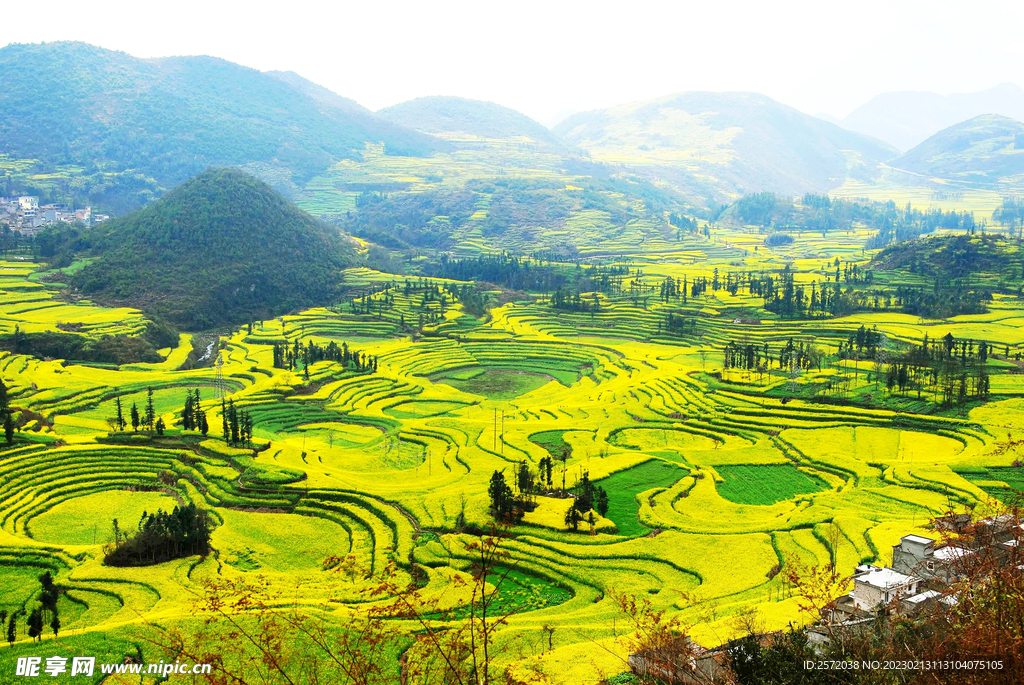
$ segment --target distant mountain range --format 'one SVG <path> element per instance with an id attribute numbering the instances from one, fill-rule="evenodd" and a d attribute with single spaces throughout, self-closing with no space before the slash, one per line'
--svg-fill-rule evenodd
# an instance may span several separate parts
<path id="1" fill-rule="evenodd" d="M 886 93 L 876 96 L 843 119 L 834 121 L 845 128 L 886 141 L 902 151 L 908 150 L 939 131 L 982 114 L 997 114 L 1024 121 L 1024 89 L 1009 83 L 1005 83 L 981 92 L 954 94 L 945 96 L 930 92 L 906 91 Z"/>
<path id="2" fill-rule="evenodd" d="M 987 114 L 978 116 L 940 131 L 890 163 L 895 168 L 927 176 L 986 185 L 1024 180 L 1024 123 L 1004 116 Z"/>
<path id="3" fill-rule="evenodd" d="M 759 94 L 736 92 L 689 92 L 570 116 L 554 128 L 555 133 L 590 153 L 594 160 L 645 169 L 698 195 L 742 194 L 766 190 L 795 194 L 811 191 L 824 191 L 842 184 L 847 177 L 871 178 L 879 163 L 898 155 L 897 150 L 882 141 L 864 136 L 811 116 Z"/>
<path id="4" fill-rule="evenodd" d="M 78 42 L 14 45 L 0 49 L 0 150 L 13 158 L 37 160 L 48 170 L 68 165 L 85 167 L 87 172 L 132 172 L 155 180 L 158 186 L 169 187 L 210 166 L 229 165 L 250 168 L 285 191 L 301 183 L 340 159 L 358 157 L 366 143 L 383 143 L 387 154 L 426 155 L 448 147 L 444 141 L 387 122 L 354 103 L 293 74 L 261 72 L 220 59 L 205 56 L 144 59 Z M 92 174 L 92 181 L 99 185 L 110 181 Z"/>
<path id="5" fill-rule="evenodd" d="M 494 103 L 457 97 L 422 97 L 379 110 L 376 114 L 383 119 L 397 125 L 425 133 L 443 136 L 466 134 L 481 138 L 525 138 L 538 145 L 564 149 L 565 144 L 547 128 L 518 111 Z"/>
<path id="6" fill-rule="evenodd" d="M 992 184 L 1017 176 L 1016 130 L 1007 122 L 974 120 L 981 113 L 1024 118 L 1024 90 L 1008 84 L 978 94 L 943 96 L 927 93 L 890 93 L 871 100 L 837 125 L 752 92 L 688 92 L 568 116 L 551 129 L 512 109 L 493 103 L 454 97 L 422 97 L 374 112 L 293 72 L 262 72 L 212 57 L 139 58 L 77 42 L 4 46 L 0 57 L 0 194 L 34 194 L 116 215 L 150 203 L 168 189 L 210 167 L 231 166 L 251 172 L 288 197 L 315 200 L 323 192 L 328 215 L 353 206 L 351 194 L 390 178 L 377 161 L 384 155 L 430 158 L 431 175 L 448 184 L 514 175 L 517 170 L 584 177 L 646 177 L 698 206 L 760 191 L 794 194 L 829 191 L 852 178 L 867 182 L 877 177 L 882 162 L 918 174 Z M 355 182 L 332 180 L 331 171 L 344 159 Z M 899 155 L 913 143 L 928 146 Z M 414 193 L 436 181 L 423 181 Z"/>

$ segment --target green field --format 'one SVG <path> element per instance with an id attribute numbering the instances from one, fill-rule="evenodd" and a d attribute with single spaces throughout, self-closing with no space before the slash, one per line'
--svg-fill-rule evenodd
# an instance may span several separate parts
<path id="1" fill-rule="evenodd" d="M 827 485 L 821 479 L 802 471 L 791 465 L 774 465 L 737 464 L 720 466 L 716 469 L 725 481 L 718 486 L 718 493 L 724 498 L 739 504 L 770 505 L 803 494 L 809 494 L 826 489 Z"/>
<path id="2" fill-rule="evenodd" d="M 680 480 L 687 473 L 674 465 L 655 459 L 624 470 L 596 482 L 609 493 L 609 508 L 607 516 L 614 522 L 620 534 L 630 536 L 643 535 L 649 530 L 637 519 L 642 503 L 637 499 L 641 494 L 654 489 L 664 489 Z"/>

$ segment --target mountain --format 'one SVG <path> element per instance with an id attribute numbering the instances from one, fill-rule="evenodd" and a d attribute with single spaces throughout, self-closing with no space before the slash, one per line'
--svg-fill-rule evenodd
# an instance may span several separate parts
<path id="1" fill-rule="evenodd" d="M 191 330 L 268 318 L 302 307 L 331 303 L 341 279 L 337 271 L 355 261 L 355 255 L 334 228 L 306 214 L 264 182 L 235 168 L 210 169 L 183 183 L 149 206 L 89 228 L 82 242 L 97 259 L 76 274 L 71 284 L 85 295 L 102 302 L 134 306 Z"/>
<path id="2" fill-rule="evenodd" d="M 979 115 L 993 113 L 1024 121 L 1024 89 L 1008 82 L 984 91 L 943 96 L 932 92 L 907 91 L 886 93 L 879 95 L 855 110 L 839 123 L 845 128 L 881 139 L 905 151 L 917 145 L 938 131 Z"/>
<path id="3" fill-rule="evenodd" d="M 580 110 L 572 109 L 563 109 L 541 122 L 549 129 L 554 129 L 554 127 L 572 115 L 578 114 Z"/>
<path id="4" fill-rule="evenodd" d="M 161 191 L 210 166 L 244 166 L 273 182 L 276 187 L 288 191 L 340 159 L 357 157 L 368 143 L 383 143 L 387 154 L 424 155 L 445 147 L 443 141 L 384 122 L 365 109 L 293 75 L 268 74 L 217 58 L 203 56 L 144 59 L 78 42 L 7 45 L 0 52 L 0 153 L 18 159 L 38 160 L 38 172 L 64 172 L 76 165 L 86 177 L 83 205 L 120 173 L 131 175 L 116 211 L 146 202 Z M 147 191 L 136 198 L 141 185 Z"/>
<path id="5" fill-rule="evenodd" d="M 880 162 L 895 156 L 898 152 L 885 143 L 846 130 L 755 93 L 686 92 L 644 102 L 637 102 L 571 116 L 554 128 L 554 133 L 589 152 L 595 160 L 642 168 L 698 197 L 729 195 L 767 191 L 796 194 L 812 191 L 824 191 L 842 184 L 847 177 L 871 178 Z"/>
<path id="6" fill-rule="evenodd" d="M 404 127 L 430 134 L 447 135 L 467 134 L 482 138 L 528 138 L 538 145 L 557 148 L 563 148 L 565 144 L 541 124 L 517 111 L 494 103 L 457 97 L 422 97 L 379 110 L 377 113 L 381 118 Z"/>
<path id="7" fill-rule="evenodd" d="M 960 180 L 983 184 L 1024 180 L 1024 123 L 1004 116 L 988 114 L 978 116 L 940 131 L 890 163 L 895 168 L 932 177 Z"/>

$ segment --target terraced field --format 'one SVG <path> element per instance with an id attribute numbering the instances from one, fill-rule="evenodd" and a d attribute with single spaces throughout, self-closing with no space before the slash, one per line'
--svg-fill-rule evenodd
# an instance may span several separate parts
<path id="1" fill-rule="evenodd" d="M 958 411 L 931 411 L 913 392 L 888 394 L 868 361 L 838 362 L 833 351 L 861 326 L 877 327 L 892 345 L 950 334 L 1020 350 L 1024 306 L 1018 297 L 997 297 L 988 314 L 933 321 L 887 311 L 804 321 L 786 320 L 760 309 L 760 298 L 721 289 L 684 300 L 660 300 L 656 287 L 666 278 L 699 277 L 718 267 L 760 269 L 792 260 L 807 283 L 834 257 L 863 259 L 863 235 L 843 235 L 773 252 L 742 231 L 675 243 L 621 237 L 639 286 L 619 296 L 586 294 L 601 303 L 598 312 L 556 310 L 542 292 L 491 309 L 487 317 L 471 317 L 454 295 L 442 306 L 403 286 L 405 278 L 356 268 L 345 275 L 355 294 L 345 302 L 259 323 L 223 337 L 213 367 L 179 370 L 192 344 L 185 335 L 162 363 L 103 368 L 0 351 L 0 372 L 21 425 L 13 444 L 0 449 L 0 612 L 33 605 L 40 569 L 50 569 L 64 588 L 62 642 L 99 654 L 118 654 L 147 623 L 188 624 L 192 594 L 206 578 L 260 578 L 289 592 L 289 605 L 322 609 L 332 621 L 371 600 L 367 592 L 393 565 L 397 582 L 415 582 L 447 606 L 432 621 L 458 621 L 468 610 L 464 579 L 470 567 L 472 531 L 492 524 L 487 485 L 496 470 L 510 481 L 521 463 L 538 474 L 542 460 L 552 459 L 552 485 L 504 542 L 514 573 L 496 590 L 500 608 L 514 611 L 497 642 L 508 647 L 503 665 L 524 682 L 581 683 L 623 670 L 624 645 L 613 593 L 637 594 L 693 623 L 693 638 L 709 647 L 737 634 L 736 616 L 752 612 L 771 630 L 803 619 L 775 567 L 793 557 L 810 566 L 835 560 L 845 570 L 865 561 L 887 562 L 891 545 L 952 505 L 980 512 L 1024 485 L 1024 470 L 1014 464 L 1024 422 L 1024 376 L 1012 358 L 990 357 L 991 395 Z M 58 323 L 82 323 L 81 336 L 137 332 L 145 323 L 139 312 L 59 302 L 33 264 L 0 262 L 0 332 L 54 329 Z M 208 510 L 215 525 L 212 553 L 137 569 L 105 567 L 102 547 L 113 538 L 112 519 L 131 529 L 142 514 L 189 502 Z M 735 340 L 778 351 L 790 340 L 833 350 L 821 368 L 757 371 L 723 367 L 725 347 Z M 360 372 L 326 360 L 291 369 L 273 367 L 273 344 L 347 344 L 378 358 L 377 372 Z M 608 492 L 608 512 L 574 533 L 563 522 L 570 500 L 556 496 L 563 478 L 571 489 L 585 474 Z M 150 388 L 165 435 L 111 430 L 113 402 L 143 407 Z M 229 447 L 221 437 L 221 398 L 253 417 L 255 450 Z M 186 388 L 199 388 L 210 435 L 182 429 L 180 417 Z M 341 581 L 322 564 L 327 557 L 352 557 L 365 575 Z M 694 318 L 696 326 L 676 335 L 663 325 L 667 314 Z M 362 174 L 353 162 L 312 183 L 328 184 Z M 345 207 L 345 196 L 314 195 L 308 203 Z M 10 655 L 37 653 L 21 632 Z M 828 391 L 842 377 L 843 397 Z"/>

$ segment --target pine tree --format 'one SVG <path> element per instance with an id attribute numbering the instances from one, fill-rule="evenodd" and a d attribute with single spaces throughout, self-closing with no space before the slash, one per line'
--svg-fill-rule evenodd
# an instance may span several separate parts
<path id="1" fill-rule="evenodd" d="M 119 431 L 124 429 L 126 423 L 124 418 L 122 404 L 119 396 L 115 398 L 115 404 L 116 414 L 115 418 Z"/>
<path id="2" fill-rule="evenodd" d="M 29 616 L 27 624 L 29 637 L 40 641 L 43 628 L 42 608 L 36 607 Z"/>
<path id="3" fill-rule="evenodd" d="M 130 412 L 130 418 L 133 429 L 133 432 L 137 432 L 140 424 L 140 415 L 137 406 L 133 401 Z"/>
<path id="4" fill-rule="evenodd" d="M 183 430 L 189 431 L 194 429 L 194 410 L 193 397 L 190 391 L 186 390 L 186 398 L 182 414 L 182 424 Z"/>
<path id="5" fill-rule="evenodd" d="M 148 430 L 152 432 L 154 428 L 155 415 L 155 411 L 153 399 L 153 392 L 151 387 L 147 389 L 147 401 L 145 413 L 145 424 Z"/>
<path id="6" fill-rule="evenodd" d="M 17 623 L 18 611 L 14 611 L 10 616 L 7 631 L 7 639 L 11 647 L 12 647 L 17 638 Z"/>
<path id="7" fill-rule="evenodd" d="M 204 437 L 207 436 L 209 429 L 206 412 L 203 410 L 199 410 L 198 415 L 198 427 Z"/>
<path id="8" fill-rule="evenodd" d="M 226 443 L 229 439 L 230 435 L 228 414 L 225 402 L 222 397 L 222 422 L 223 438 Z"/>
<path id="9" fill-rule="evenodd" d="M 229 414 L 230 436 L 230 440 L 231 444 L 238 444 L 240 437 L 238 415 L 237 410 L 233 404 L 233 400 L 229 400 L 229 406 L 228 410 Z"/>
<path id="10" fill-rule="evenodd" d="M 161 436 L 164 434 L 165 424 L 162 417 L 156 420 L 155 427 L 156 433 Z"/>

